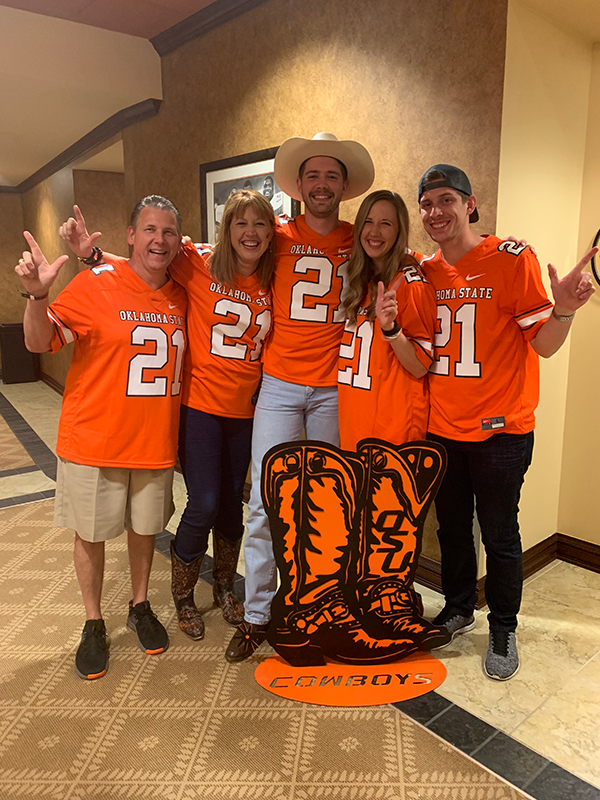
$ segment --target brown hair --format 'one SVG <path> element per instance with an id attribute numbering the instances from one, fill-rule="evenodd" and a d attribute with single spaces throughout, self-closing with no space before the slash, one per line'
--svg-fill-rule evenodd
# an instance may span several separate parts
<path id="1" fill-rule="evenodd" d="M 145 208 L 154 208 L 159 210 L 173 213 L 176 219 L 177 229 L 180 234 L 181 230 L 181 217 L 178 210 L 172 202 L 162 196 L 156 195 L 149 195 L 140 200 L 135 206 L 130 217 L 130 227 L 135 231 L 141 211 Z"/>
<path id="2" fill-rule="evenodd" d="M 275 227 L 275 219 L 273 209 L 269 201 L 259 192 L 252 190 L 242 189 L 229 196 L 225 204 L 223 215 L 210 264 L 210 272 L 215 279 L 233 288 L 235 284 L 235 278 L 238 273 L 236 255 L 231 244 L 230 230 L 232 222 L 243 217 L 248 208 L 252 208 L 258 217 L 266 221 L 274 233 Z M 273 239 L 259 260 L 256 272 L 261 287 L 268 288 L 272 278 L 275 262 Z"/>
<path id="3" fill-rule="evenodd" d="M 368 195 L 363 201 L 358 211 L 354 225 L 354 242 L 353 251 L 347 266 L 347 281 L 342 303 L 345 314 L 352 323 L 356 322 L 357 310 L 367 295 L 368 304 L 367 317 L 373 320 L 375 316 L 375 299 L 377 291 L 377 283 L 381 280 L 387 288 L 399 272 L 409 266 L 419 266 L 415 258 L 408 253 L 409 218 L 406 205 L 400 194 L 387 190 L 378 190 Z M 374 204 L 379 201 L 386 201 L 392 204 L 396 211 L 399 232 L 395 243 L 387 255 L 383 269 L 380 273 L 376 272 L 372 260 L 366 253 L 360 241 L 362 230 Z"/>

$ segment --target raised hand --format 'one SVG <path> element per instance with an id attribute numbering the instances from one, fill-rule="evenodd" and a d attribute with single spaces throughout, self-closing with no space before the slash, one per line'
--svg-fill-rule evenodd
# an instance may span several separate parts
<path id="1" fill-rule="evenodd" d="M 392 330 L 398 310 L 395 291 L 386 291 L 383 282 L 379 281 L 378 284 L 375 311 L 378 319 L 383 330 Z"/>
<path id="2" fill-rule="evenodd" d="M 59 234 L 68 244 L 71 249 L 78 257 L 85 258 L 91 256 L 93 247 L 97 239 L 102 235 L 100 231 L 89 234 L 87 230 L 85 220 L 78 206 L 73 205 L 74 217 L 71 217 L 59 227 Z"/>
<path id="3" fill-rule="evenodd" d="M 26 230 L 23 235 L 27 241 L 31 251 L 24 251 L 23 255 L 15 269 L 20 278 L 23 285 L 29 293 L 37 297 L 47 294 L 55 279 L 60 269 L 69 257 L 65 255 L 59 257 L 50 265 L 33 236 Z"/>
<path id="4" fill-rule="evenodd" d="M 584 268 L 598 251 L 598 248 L 594 248 L 587 253 L 583 257 L 573 269 L 561 279 L 558 276 L 557 270 L 552 264 L 548 264 L 548 270 L 552 294 L 554 299 L 556 312 L 560 314 L 568 315 L 576 311 L 586 303 L 595 291 L 590 274 L 582 272 Z"/>

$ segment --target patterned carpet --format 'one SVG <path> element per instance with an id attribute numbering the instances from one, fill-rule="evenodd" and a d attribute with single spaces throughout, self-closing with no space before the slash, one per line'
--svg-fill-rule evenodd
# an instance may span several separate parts
<path id="1" fill-rule="evenodd" d="M 33 461 L 12 431 L 0 415 L 0 472 L 7 470 L 12 470 L 33 465 Z"/>
<path id="2" fill-rule="evenodd" d="M 125 627 L 129 590 L 125 538 L 108 545 L 104 594 L 104 616 L 112 641 L 109 673 L 101 680 L 85 683 L 74 674 L 73 659 L 83 622 L 79 594 L 72 564 L 72 534 L 52 527 L 52 501 L 42 501 L 0 510 L 0 628 L 3 652 L 0 664 L 0 799 L 36 797 L 70 800 L 137 798 L 229 800 L 233 798 L 287 800 L 350 798 L 493 800 L 520 800 L 520 793 L 390 706 L 352 710 L 311 706 L 280 699 L 262 690 L 252 678 L 259 656 L 239 665 L 229 665 L 221 655 L 232 631 L 211 606 L 210 588 L 203 582 L 198 593 L 199 605 L 206 609 L 207 635 L 202 643 L 189 642 L 176 628 L 169 590 L 169 563 L 157 553 L 151 583 L 151 602 L 171 634 L 171 647 L 163 656 L 147 657 L 137 649 L 133 633 Z"/>

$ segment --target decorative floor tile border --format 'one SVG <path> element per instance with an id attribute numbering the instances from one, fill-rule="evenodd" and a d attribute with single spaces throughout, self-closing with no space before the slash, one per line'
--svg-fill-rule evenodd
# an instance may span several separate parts
<path id="1" fill-rule="evenodd" d="M 600 790 L 576 776 L 438 694 L 431 692 L 426 695 L 392 705 L 397 709 L 505 780 L 539 800 L 600 800 Z M 9 401 L 0 392 L 0 413 L 15 435 L 34 461 L 37 466 L 1 472 L 0 477 L 40 469 L 49 477 L 56 481 L 56 457 Z M 54 497 L 54 489 L 0 500 L 0 508 Z M 170 558 L 170 544 L 175 536 L 166 530 L 156 537 L 156 548 L 165 558 Z M 212 557 L 205 555 L 199 577 L 212 586 Z M 244 598 L 244 577 L 237 573 L 234 585 L 238 597 Z"/>

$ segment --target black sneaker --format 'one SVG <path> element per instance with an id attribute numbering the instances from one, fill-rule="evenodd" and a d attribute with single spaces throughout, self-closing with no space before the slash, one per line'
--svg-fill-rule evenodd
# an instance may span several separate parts
<path id="1" fill-rule="evenodd" d="M 75 663 L 75 670 L 78 676 L 85 680 L 91 680 L 103 677 L 108 670 L 109 644 L 103 619 L 91 619 L 86 621 L 82 634 L 81 641 L 76 654 Z"/>
<path id="2" fill-rule="evenodd" d="M 437 615 L 433 621 L 434 625 L 446 627 L 451 636 L 452 641 L 456 635 L 465 633 L 473 629 L 476 624 L 473 614 L 466 616 L 449 607 L 444 607 L 444 609 Z"/>
<path id="3" fill-rule="evenodd" d="M 169 645 L 169 640 L 167 632 L 154 613 L 151 609 L 149 601 L 145 600 L 133 606 L 133 601 L 129 601 L 129 612 L 127 622 L 127 626 L 136 632 L 137 636 L 138 644 L 141 650 L 147 654 L 159 654 L 165 652 Z"/>

